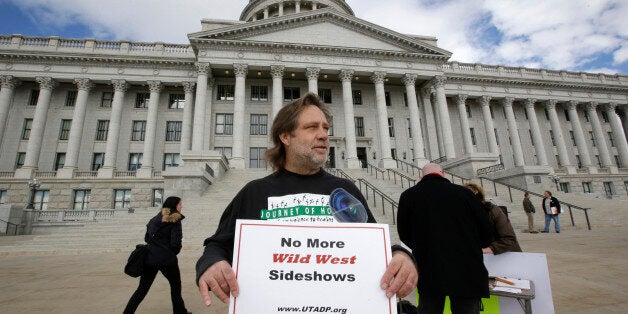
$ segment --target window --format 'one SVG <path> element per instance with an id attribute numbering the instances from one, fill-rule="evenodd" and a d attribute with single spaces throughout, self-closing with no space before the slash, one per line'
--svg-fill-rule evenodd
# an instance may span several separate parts
<path id="1" fill-rule="evenodd" d="M 602 167 L 602 163 L 599 155 L 595 155 L 595 157 L 597 161 L 598 167 Z"/>
<path id="2" fill-rule="evenodd" d="M 142 164 L 142 161 L 143 153 L 130 153 L 129 156 L 128 166 L 127 170 L 130 171 L 135 171 L 141 168 Z"/>
<path id="3" fill-rule="evenodd" d="M 5 190 L 0 190 L 0 205 L 5 204 L 7 200 L 7 191 Z"/>
<path id="4" fill-rule="evenodd" d="M 471 112 L 470 105 L 466 104 L 465 105 L 466 113 L 468 118 L 472 118 L 472 114 Z"/>
<path id="5" fill-rule="evenodd" d="M 216 100 L 220 100 L 227 101 L 234 100 L 234 85 L 218 85 L 217 87 L 217 91 Z"/>
<path id="6" fill-rule="evenodd" d="M 250 119 L 250 134 L 253 135 L 266 135 L 267 133 L 267 119 L 268 121 L 267 115 L 263 114 L 251 114 Z"/>
<path id="7" fill-rule="evenodd" d="M 133 121 L 132 125 L 132 129 L 131 140 L 134 141 L 144 141 L 145 137 L 146 121 Z"/>
<path id="8" fill-rule="evenodd" d="M 584 113 L 584 117 L 586 122 L 590 122 L 590 118 L 588 112 L 589 111 L 583 111 Z"/>
<path id="9" fill-rule="evenodd" d="M 162 203 L 163 205 L 163 200 L 164 190 L 162 189 L 153 189 L 152 198 L 152 207 L 161 207 Z"/>
<path id="10" fill-rule="evenodd" d="M 470 133 L 472 145 L 477 145 L 476 140 L 475 132 L 474 128 L 470 128 Z"/>
<path id="11" fill-rule="evenodd" d="M 182 123 L 181 121 L 167 121 L 166 130 L 166 136 L 165 141 L 180 141 L 181 139 Z"/>
<path id="12" fill-rule="evenodd" d="M 233 130 L 233 114 L 216 114 L 216 126 L 215 133 L 218 134 L 227 135 L 232 134 Z"/>
<path id="13" fill-rule="evenodd" d="M 34 209 L 39 210 L 46 210 L 48 209 L 48 205 L 50 192 L 49 190 L 36 190 L 34 196 Z"/>
<path id="14" fill-rule="evenodd" d="M 492 120 L 493 118 L 494 120 L 494 116 L 493 107 L 490 107 L 490 104 L 489 107 Z"/>
<path id="15" fill-rule="evenodd" d="M 150 98 L 150 93 L 137 93 L 136 95 L 135 108 L 148 108 L 148 106 Z"/>
<path id="16" fill-rule="evenodd" d="M 611 198 L 615 194 L 613 182 L 603 182 L 604 189 L 606 197 Z"/>
<path id="17" fill-rule="evenodd" d="M 328 133 L 327 131 L 328 136 L 332 136 L 334 135 L 333 122 L 333 117 L 331 117 L 329 121 L 328 120 L 329 126 Z"/>
<path id="18" fill-rule="evenodd" d="M 121 209 L 129 207 L 130 203 L 131 191 L 131 189 L 118 189 L 114 190 L 114 209 Z"/>
<path id="19" fill-rule="evenodd" d="M 30 106 L 36 106 L 39 96 L 39 90 L 31 90 L 31 91 L 28 104 Z"/>
<path id="20" fill-rule="evenodd" d="M 214 149 L 218 151 L 227 158 L 231 158 L 232 156 L 232 148 L 230 147 L 215 147 Z"/>
<path id="21" fill-rule="evenodd" d="M 56 171 L 62 168 L 63 168 L 65 161 L 66 154 L 64 153 L 57 153 L 55 158 L 55 162 L 53 170 Z"/>
<path id="22" fill-rule="evenodd" d="M 568 109 L 566 109 L 564 110 L 565 116 L 566 121 L 570 121 L 570 117 L 568 111 Z"/>
<path id="23" fill-rule="evenodd" d="M 268 87 L 266 86 L 251 86 L 251 101 L 268 101 Z"/>
<path id="24" fill-rule="evenodd" d="M 524 110 L 524 115 L 526 120 L 528 120 L 528 115 L 527 110 Z"/>
<path id="25" fill-rule="evenodd" d="M 166 170 L 167 167 L 177 167 L 179 166 L 181 161 L 180 154 L 178 153 L 165 153 L 164 156 L 163 170 Z"/>
<path id="26" fill-rule="evenodd" d="M 363 117 L 355 117 L 355 128 L 356 128 L 355 132 L 357 137 L 363 137 L 365 136 L 364 127 L 364 121 Z"/>
<path id="27" fill-rule="evenodd" d="M 396 153 L 396 149 L 394 148 L 392 148 L 391 151 L 391 156 L 395 161 L 397 158 Z"/>
<path id="28" fill-rule="evenodd" d="M 101 98 L 101 100 L 100 107 L 109 108 L 112 106 L 113 97 L 113 93 L 111 92 L 103 92 Z"/>
<path id="29" fill-rule="evenodd" d="M 171 109 L 183 109 L 184 107 L 185 99 L 185 95 L 183 94 L 170 94 L 169 97 L 169 103 L 168 108 Z"/>
<path id="30" fill-rule="evenodd" d="M 61 121 L 61 125 L 59 135 L 59 140 L 68 140 L 71 126 L 72 122 L 72 120 L 68 120 L 64 119 Z"/>
<path id="31" fill-rule="evenodd" d="M 101 153 L 94 153 L 93 156 L 92 160 L 91 169 L 93 171 L 98 171 L 104 164 L 104 159 L 105 153 L 99 152 Z"/>
<path id="32" fill-rule="evenodd" d="M 251 148 L 250 149 L 250 163 L 249 167 L 252 168 L 266 168 L 265 155 L 266 148 L 262 147 L 253 147 Z"/>
<path id="33" fill-rule="evenodd" d="M 391 92 L 385 91 L 385 102 L 386 106 L 391 106 L 391 102 L 390 93 Z"/>
<path id="34" fill-rule="evenodd" d="M 622 163 L 619 155 L 614 155 L 614 157 L 616 164 L 618 168 L 622 168 L 623 166 L 623 164 Z"/>
<path id="35" fill-rule="evenodd" d="M 532 134 L 531 129 L 528 129 L 528 130 L 530 141 L 532 145 L 533 146 L 534 146 L 534 142 Z"/>
<path id="36" fill-rule="evenodd" d="M 602 111 L 601 113 L 603 120 L 605 123 L 609 123 L 609 117 L 606 111 Z"/>
<path id="37" fill-rule="evenodd" d="M 362 105 L 362 97 L 361 90 L 352 90 L 352 94 L 353 102 L 354 105 Z"/>
<path id="38" fill-rule="evenodd" d="M 549 132 L 551 140 L 553 146 L 556 146 L 556 143 L 554 135 L 553 130 L 549 130 Z"/>
<path id="39" fill-rule="evenodd" d="M 71 91 L 67 91 L 66 95 L 65 104 L 66 107 L 74 107 L 76 102 L 77 95 L 77 91 L 73 90 L 69 90 Z"/>
<path id="40" fill-rule="evenodd" d="M 611 144 L 611 147 L 615 147 L 615 143 L 614 136 L 612 132 L 607 132 L 610 144 Z"/>
<path id="41" fill-rule="evenodd" d="M 582 164 L 581 159 L 579 155 L 575 155 L 576 160 L 577 164 L 578 169 L 579 168 L 582 168 Z"/>
<path id="42" fill-rule="evenodd" d="M 87 189 L 83 189 L 79 190 L 74 190 L 73 206 L 73 210 L 88 210 L 89 208 L 89 204 L 90 200 L 91 190 Z"/>
<path id="43" fill-rule="evenodd" d="M 407 107 L 408 107 L 408 102 L 407 93 L 404 92 L 403 95 L 404 106 Z"/>
<path id="44" fill-rule="evenodd" d="M 546 119 L 547 120 L 549 120 L 549 113 L 548 109 L 545 109 L 544 112 Z"/>
<path id="45" fill-rule="evenodd" d="M 569 182 L 563 182 L 559 184 L 561 191 L 563 191 L 565 193 L 571 193 L 570 184 Z"/>
<path id="46" fill-rule="evenodd" d="M 32 119 L 26 118 L 28 119 L 24 119 L 24 123 L 23 128 L 21 139 L 23 140 L 27 140 L 30 138 L 30 134 L 32 127 L 33 119 Z"/>
<path id="47" fill-rule="evenodd" d="M 555 159 L 557 163 L 557 166 L 560 167 L 562 166 L 560 160 L 559 155 L 555 155 Z"/>
<path id="48" fill-rule="evenodd" d="M 292 100 L 300 98 L 300 91 L 299 87 L 284 87 L 284 101 L 292 101 Z"/>
<path id="49" fill-rule="evenodd" d="M 318 89 L 318 93 L 319 97 L 323 103 L 328 103 L 326 104 L 332 103 L 332 96 L 331 89 L 324 88 L 322 89 Z"/>
<path id="50" fill-rule="evenodd" d="M 389 136 L 391 137 L 395 137 L 394 122 L 393 118 L 388 118 L 388 124 Z"/>
<path id="51" fill-rule="evenodd" d="M 20 168 L 24 165 L 25 159 L 25 152 L 18 152 L 16 158 L 16 162 L 15 167 L 16 169 Z"/>
<path id="52" fill-rule="evenodd" d="M 499 137 L 498 134 L 497 129 L 494 129 L 494 132 L 496 140 L 496 144 L 499 145 L 500 145 Z"/>
<path id="53" fill-rule="evenodd" d="M 107 139 L 109 124 L 109 120 L 98 120 L 97 123 L 97 128 L 95 141 L 106 141 Z"/>
<path id="54" fill-rule="evenodd" d="M 542 183 L 541 178 L 541 176 L 535 176 L 537 175 L 533 176 L 533 181 L 535 184 L 539 184 Z"/>
<path id="55" fill-rule="evenodd" d="M 582 182 L 583 192 L 586 193 L 593 193 L 592 184 L 592 182 Z"/>
<path id="56" fill-rule="evenodd" d="M 412 138 L 411 125 L 410 118 L 407 118 L 408 133 L 408 137 L 411 138 Z"/>
<path id="57" fill-rule="evenodd" d="M 576 146 L 575 136 L 573 131 L 569 131 L 570 136 L 571 140 L 573 146 Z"/>
<path id="58" fill-rule="evenodd" d="M 592 147 L 596 147 L 596 140 L 593 132 L 591 131 L 589 131 L 590 138 L 592 143 Z"/>

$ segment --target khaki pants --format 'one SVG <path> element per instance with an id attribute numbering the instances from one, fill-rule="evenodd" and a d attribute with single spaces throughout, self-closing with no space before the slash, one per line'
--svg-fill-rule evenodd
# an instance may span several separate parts
<path id="1" fill-rule="evenodd" d="M 534 228 L 534 213 L 528 212 L 526 212 L 526 214 L 528 218 L 528 227 L 529 227 L 528 231 L 530 232 L 537 231 Z"/>

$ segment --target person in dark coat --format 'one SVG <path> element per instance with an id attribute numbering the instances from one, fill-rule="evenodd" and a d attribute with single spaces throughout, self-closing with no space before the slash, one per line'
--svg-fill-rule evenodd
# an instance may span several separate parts
<path id="1" fill-rule="evenodd" d="M 130 313 L 134 313 L 147 294 L 159 270 L 164 275 L 170 284 L 173 309 L 173 314 L 185 313 L 189 313 L 186 308 L 182 296 L 181 279 L 177 256 L 182 247 L 182 226 L 181 221 L 185 218 L 181 213 L 182 205 L 181 198 L 175 196 L 171 196 L 166 199 L 160 212 L 149 221 L 147 225 L 147 231 L 145 235 L 145 242 L 148 243 L 148 252 L 146 258 L 143 272 L 140 278 L 139 286 L 131 297 L 124 311 L 125 314 Z"/>
<path id="2" fill-rule="evenodd" d="M 548 233 L 550 226 L 552 220 L 554 220 L 555 229 L 556 233 L 560 233 L 559 215 L 562 211 L 560 203 L 556 197 L 553 197 L 551 191 L 544 191 L 544 197 L 541 205 L 545 214 L 545 225 L 543 233 Z"/>
<path id="3" fill-rule="evenodd" d="M 443 313 L 445 297 L 449 295 L 452 313 L 480 313 L 480 298 L 489 296 L 489 282 L 488 273 L 483 262 L 482 248 L 487 247 L 492 241 L 488 216 L 482 205 L 469 189 L 452 183 L 444 177 L 442 168 L 438 164 L 430 163 L 423 167 L 423 176 L 419 182 L 402 193 L 400 197 L 397 221 L 398 233 L 401 241 L 411 248 L 418 266 L 419 278 L 417 286 L 419 294 L 418 313 Z"/>
<path id="4" fill-rule="evenodd" d="M 472 181 L 469 181 L 463 185 L 473 192 L 483 205 L 489 217 L 489 222 L 491 226 L 491 230 L 494 241 L 489 244 L 489 246 L 483 248 L 483 253 L 488 254 L 495 254 L 495 255 L 507 252 L 523 252 L 517 240 L 516 235 L 512 226 L 506 215 L 499 206 L 496 205 L 485 199 L 485 192 L 483 187 Z"/>

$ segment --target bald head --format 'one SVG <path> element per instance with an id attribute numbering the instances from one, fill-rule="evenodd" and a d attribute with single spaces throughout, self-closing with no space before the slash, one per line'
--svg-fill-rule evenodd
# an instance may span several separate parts
<path id="1" fill-rule="evenodd" d="M 423 173 L 422 177 L 423 177 L 429 174 L 437 174 L 441 176 L 444 176 L 442 167 L 438 164 L 434 163 L 427 163 L 422 169 L 422 173 Z"/>

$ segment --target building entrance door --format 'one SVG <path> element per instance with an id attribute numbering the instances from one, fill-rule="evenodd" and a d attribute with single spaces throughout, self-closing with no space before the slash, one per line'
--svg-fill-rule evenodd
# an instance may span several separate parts
<path id="1" fill-rule="evenodd" d="M 363 169 L 367 167 L 367 159 L 366 148 L 364 147 L 357 147 L 357 157 L 360 161 Z"/>
<path id="2" fill-rule="evenodd" d="M 326 167 L 329 168 L 335 168 L 335 147 L 330 147 L 329 149 L 328 158 L 326 163 Z"/>

